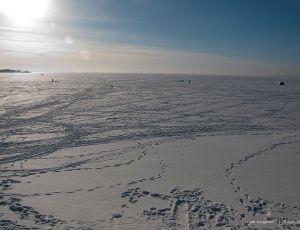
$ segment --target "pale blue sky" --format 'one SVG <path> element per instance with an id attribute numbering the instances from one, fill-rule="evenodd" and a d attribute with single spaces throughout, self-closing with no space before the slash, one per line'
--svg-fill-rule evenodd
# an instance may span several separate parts
<path id="1" fill-rule="evenodd" d="M 0 68 L 23 68 L 38 71 L 111 72 L 154 72 L 216 74 L 273 75 L 300 75 L 300 0 L 191 0 L 187 1 L 179 0 L 48 0 L 47 8 L 44 15 L 36 18 L 26 25 L 16 22 L 2 8 L 1 3 L 12 0 L 0 0 Z"/>

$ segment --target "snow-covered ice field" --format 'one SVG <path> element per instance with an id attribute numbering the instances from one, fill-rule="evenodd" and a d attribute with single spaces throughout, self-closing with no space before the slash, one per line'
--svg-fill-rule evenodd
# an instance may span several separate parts
<path id="1" fill-rule="evenodd" d="M 0 79 L 0 229 L 218 229 L 300 229 L 300 77 L 250 77 L 132 74 L 44 74 L 1 74 Z M 284 79 L 287 84 L 283 87 L 277 84 Z"/>

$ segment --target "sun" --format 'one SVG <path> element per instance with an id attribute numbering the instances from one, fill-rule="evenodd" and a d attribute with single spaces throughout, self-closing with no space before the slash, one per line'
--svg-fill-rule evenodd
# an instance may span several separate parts
<path id="1" fill-rule="evenodd" d="M 29 26 L 33 25 L 36 21 L 44 16 L 45 16 L 48 6 L 48 0 L 0 0 L 0 12 L 1 12 L 11 19 L 14 23 L 19 24 L 17 25 Z"/>

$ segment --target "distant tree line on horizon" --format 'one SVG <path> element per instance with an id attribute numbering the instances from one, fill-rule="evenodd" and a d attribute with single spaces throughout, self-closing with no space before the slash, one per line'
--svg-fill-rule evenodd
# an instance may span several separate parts
<path id="1" fill-rule="evenodd" d="M 16 70 L 10 69 L 2 69 L 1 68 L 0 73 L 31 73 L 28 71 Z"/>

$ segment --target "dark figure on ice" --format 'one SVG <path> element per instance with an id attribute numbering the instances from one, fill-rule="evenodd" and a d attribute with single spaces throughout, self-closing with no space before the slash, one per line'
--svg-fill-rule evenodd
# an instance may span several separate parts
<path id="1" fill-rule="evenodd" d="M 278 83 L 280 84 L 278 85 L 284 85 L 286 84 L 282 81 Z"/>

